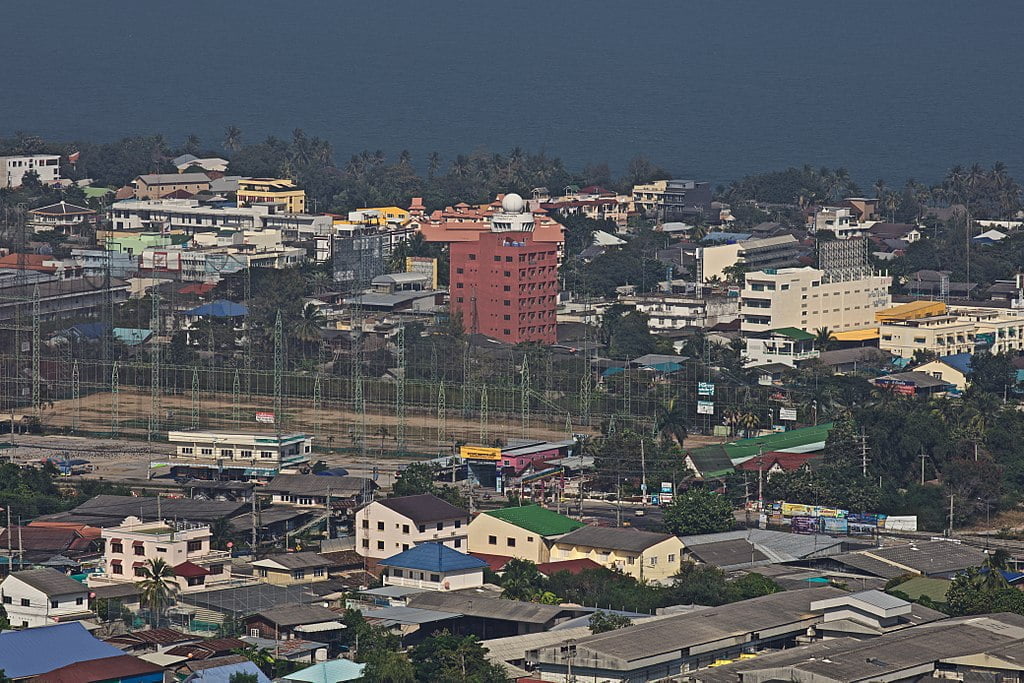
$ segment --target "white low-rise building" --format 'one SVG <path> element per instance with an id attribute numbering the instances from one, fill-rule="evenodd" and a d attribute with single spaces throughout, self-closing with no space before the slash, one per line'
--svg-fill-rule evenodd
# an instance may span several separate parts
<path id="1" fill-rule="evenodd" d="M 744 356 L 744 364 L 748 367 L 778 363 L 794 368 L 798 362 L 818 357 L 821 352 L 815 348 L 815 336 L 807 332 L 794 328 L 780 328 L 767 333 L 747 338 Z"/>
<path id="2" fill-rule="evenodd" d="M 151 467 L 160 468 L 171 467 L 173 475 L 190 477 L 240 480 L 263 479 L 269 480 L 285 469 L 296 468 L 310 461 L 312 450 L 312 437 L 302 433 L 277 434 L 269 433 L 243 433 L 184 431 L 170 431 L 167 438 L 176 448 L 175 456 L 170 459 L 151 463 Z M 272 424 L 276 416 L 271 413 L 260 414 L 256 417 Z"/>
<path id="3" fill-rule="evenodd" d="M 715 279 L 724 280 L 728 279 L 726 270 L 732 266 L 738 266 L 748 271 L 783 267 L 795 264 L 800 254 L 800 244 L 791 234 L 760 239 L 749 239 L 733 243 L 715 245 L 699 248 L 696 252 L 697 264 L 700 282 L 707 282 Z"/>
<path id="4" fill-rule="evenodd" d="M 380 561 L 383 584 L 388 585 L 437 591 L 446 591 L 477 588 L 483 585 L 484 581 L 483 573 L 488 564 L 479 558 L 454 550 L 441 543 L 430 542 L 420 544 L 398 554 Z"/>
<path id="5" fill-rule="evenodd" d="M 231 582 L 231 563 L 230 552 L 212 549 L 212 534 L 209 525 L 163 521 L 144 522 L 137 517 L 128 516 L 119 526 L 102 529 L 101 536 L 104 542 L 103 571 L 89 576 L 89 586 L 138 581 L 150 561 L 161 559 L 174 570 L 179 590 L 186 592 L 200 591 L 218 583 Z"/>
<path id="6" fill-rule="evenodd" d="M 31 155 L 0 156 L 0 187 L 11 188 L 19 188 L 23 183 L 25 174 L 29 172 L 35 172 L 38 176 L 41 183 L 45 185 L 56 185 L 60 179 L 60 155 L 35 154 Z"/>
<path id="7" fill-rule="evenodd" d="M 733 322 L 739 317 L 740 297 L 726 297 L 722 296 L 705 298 L 666 293 L 662 294 L 638 295 L 621 297 L 621 303 L 632 306 L 638 311 L 648 316 L 648 326 L 653 333 L 693 328 L 709 328 L 721 323 Z"/>
<path id="8" fill-rule="evenodd" d="M 93 616 L 88 605 L 89 589 L 83 584 L 52 568 L 40 568 L 11 573 L 0 584 L 0 593 L 9 623 L 15 628 L 31 628 L 84 619 Z"/>
<path id="9" fill-rule="evenodd" d="M 430 494 L 396 497 L 373 502 L 357 512 L 355 518 L 356 552 L 367 560 L 368 565 L 373 568 L 379 561 L 409 549 L 420 543 L 440 543 L 459 552 L 468 552 L 468 528 L 470 517 L 468 512 Z"/>

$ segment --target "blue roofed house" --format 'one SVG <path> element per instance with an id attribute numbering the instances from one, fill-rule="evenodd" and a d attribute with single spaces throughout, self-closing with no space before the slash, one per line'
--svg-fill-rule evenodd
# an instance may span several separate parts
<path id="1" fill-rule="evenodd" d="M 236 303 L 228 300 L 217 300 L 189 310 L 184 313 L 189 317 L 205 317 L 228 318 L 244 317 L 247 312 L 247 307 L 243 304 Z"/>
<path id="2" fill-rule="evenodd" d="M 914 371 L 926 373 L 938 379 L 955 386 L 957 390 L 964 391 L 970 385 L 969 378 L 972 354 L 968 353 L 959 353 L 938 358 L 913 368 Z"/>
<path id="3" fill-rule="evenodd" d="M 483 569 L 488 566 L 486 562 L 471 555 L 465 554 L 439 543 L 428 542 L 416 545 L 398 554 L 380 561 L 378 565 L 383 568 L 383 581 L 385 585 L 402 586 L 437 591 L 447 591 L 478 587 L 484 584 Z"/>
<path id="4" fill-rule="evenodd" d="M 0 633 L 0 668 L 8 679 L 21 679 L 38 676 L 72 664 L 124 656 L 123 651 L 92 636 L 80 622 L 65 623 Z"/>

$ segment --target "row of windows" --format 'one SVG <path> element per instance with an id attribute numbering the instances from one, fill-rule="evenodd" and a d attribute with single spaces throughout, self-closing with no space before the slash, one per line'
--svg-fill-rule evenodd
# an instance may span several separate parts
<path id="1" fill-rule="evenodd" d="M 233 458 L 234 449 L 221 449 L 219 453 L 220 457 Z M 214 448 L 200 447 L 199 454 L 205 456 L 210 456 L 214 455 Z M 275 457 L 275 451 L 260 451 L 260 457 L 266 459 Z M 240 458 L 253 458 L 253 450 L 240 450 Z M 194 447 L 181 447 L 180 452 L 185 455 L 191 455 L 195 451 Z"/>
<path id="2" fill-rule="evenodd" d="M 397 578 L 403 578 L 405 574 L 402 569 L 396 568 L 391 568 L 385 571 L 385 575 L 391 574 L 390 575 Z M 409 569 L 408 574 L 408 578 L 412 579 L 425 580 L 426 573 L 422 572 L 415 572 Z M 429 581 L 436 583 L 440 582 L 441 578 L 439 574 L 430 573 L 429 576 Z"/>
<path id="3" fill-rule="evenodd" d="M 514 537 L 507 537 L 505 546 L 511 548 L 516 547 L 517 539 Z M 498 540 L 497 536 L 493 535 L 488 535 L 488 545 L 498 545 Z M 534 537 L 530 536 L 526 536 L 526 542 L 531 543 L 534 541 Z"/>
<path id="4" fill-rule="evenodd" d="M 395 523 L 395 530 L 400 528 L 402 533 L 406 534 L 410 533 L 410 525 L 406 524 L 401 524 Z M 378 531 L 384 531 L 386 527 L 384 521 L 378 521 L 376 525 Z M 444 521 L 439 521 L 434 525 L 435 529 L 439 531 L 444 529 Z M 425 533 L 427 528 L 426 524 L 419 524 L 417 530 L 421 533 Z M 362 529 L 369 529 L 369 519 L 362 519 Z M 462 527 L 462 520 L 454 520 L 453 527 L 457 529 Z"/>
<path id="5" fill-rule="evenodd" d="M 31 601 L 27 598 L 20 598 L 20 606 L 27 607 L 31 607 Z M 3 604 L 13 604 L 12 596 L 5 595 L 3 598 Z M 50 607 L 54 609 L 59 608 L 60 604 L 58 600 L 50 600 Z M 84 604 L 84 598 L 79 597 L 75 599 L 75 605 L 80 606 Z"/>
<path id="6" fill-rule="evenodd" d="M 462 538 L 456 538 L 451 540 L 452 547 L 457 548 L 462 548 Z M 397 550 L 400 546 L 402 551 L 408 550 L 410 546 L 408 543 L 395 543 L 394 546 Z M 383 551 L 386 545 L 385 541 L 379 540 L 376 543 L 376 549 Z M 365 549 L 369 549 L 370 545 L 370 539 L 362 539 L 362 547 Z"/>

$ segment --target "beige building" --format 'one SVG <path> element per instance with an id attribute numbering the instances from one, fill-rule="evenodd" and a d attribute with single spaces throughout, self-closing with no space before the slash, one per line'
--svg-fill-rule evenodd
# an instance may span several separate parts
<path id="1" fill-rule="evenodd" d="M 163 560 L 174 570 L 180 590 L 184 592 L 202 591 L 214 584 L 231 582 L 231 561 L 229 552 L 211 548 L 212 535 L 209 526 L 190 523 L 176 523 L 164 521 L 144 522 L 135 516 L 128 516 L 119 526 L 102 529 L 101 537 L 104 542 L 102 572 L 88 575 L 89 586 L 137 582 L 149 560 Z"/>
<path id="2" fill-rule="evenodd" d="M 136 199 L 158 199 L 176 192 L 183 192 L 193 195 L 210 189 L 210 180 L 208 176 L 202 173 L 174 173 L 172 174 L 148 174 L 139 176 L 131 182 Z"/>
<path id="3" fill-rule="evenodd" d="M 297 552 L 273 555 L 251 563 L 256 577 L 269 584 L 286 586 L 324 581 L 328 580 L 328 569 L 331 563 L 325 557 L 313 552 Z"/>
<path id="4" fill-rule="evenodd" d="M 716 278 L 723 281 L 727 279 L 725 269 L 735 265 L 741 266 L 748 271 L 777 268 L 795 264 L 800 254 L 798 241 L 791 234 L 761 239 L 751 239 L 731 244 L 722 244 L 699 248 L 696 253 L 699 278 L 704 283 Z"/>
<path id="5" fill-rule="evenodd" d="M 963 371 L 940 359 L 941 360 L 934 360 L 913 368 L 914 371 L 926 373 L 931 376 L 942 381 L 955 386 L 958 390 L 963 391 L 968 387 L 969 383 L 967 376 Z"/>
<path id="6" fill-rule="evenodd" d="M 188 431 L 169 431 L 167 440 L 176 447 L 173 458 L 150 462 L 151 468 L 170 468 L 173 475 L 204 479 L 229 479 L 246 481 L 256 479 L 270 480 L 286 468 L 296 468 L 309 462 L 312 451 L 312 438 L 302 433 L 243 433 Z M 273 422 L 274 414 L 267 413 L 267 421 Z"/>
<path id="7" fill-rule="evenodd" d="M 306 198 L 305 191 L 296 187 L 295 183 L 287 179 L 265 178 L 244 178 L 239 180 L 237 194 L 237 207 L 246 207 L 258 204 L 271 204 L 281 206 L 284 212 L 298 214 L 305 213 L 306 207 Z"/>
<path id="8" fill-rule="evenodd" d="M 744 333 L 761 332 L 790 327 L 808 331 L 826 327 L 834 332 L 875 326 L 875 312 L 891 307 L 891 276 L 884 274 L 873 274 L 857 279 L 830 281 L 823 270 L 809 267 L 802 267 L 747 273 L 741 297 L 741 328 Z"/>
<path id="9" fill-rule="evenodd" d="M 976 341 L 979 347 L 995 354 L 1006 352 L 1013 354 L 1024 351 L 1024 312 L 1017 309 L 998 309 L 974 307 L 953 306 L 949 308 L 951 314 L 958 316 L 961 321 L 970 321 L 976 325 Z"/>
<path id="10" fill-rule="evenodd" d="M 469 513 L 431 494 L 392 498 L 373 502 L 357 512 L 355 516 L 356 552 L 365 558 L 370 569 L 375 568 L 379 561 L 410 549 L 419 543 L 436 542 L 462 553 L 468 552 L 467 537 L 470 517 Z"/>
<path id="11" fill-rule="evenodd" d="M 962 320 L 957 315 L 939 315 L 896 322 L 881 324 L 879 328 L 879 348 L 904 358 L 912 358 L 917 351 L 932 352 L 942 356 L 964 353 L 974 353 L 975 347 L 976 323 Z"/>
<path id="12" fill-rule="evenodd" d="M 562 536 L 553 542 L 550 554 L 550 562 L 584 559 L 589 559 L 607 568 L 621 571 L 641 581 L 655 582 L 668 581 L 680 570 L 684 546 L 679 538 L 670 534 L 649 532 L 630 528 L 608 528 L 585 526 Z"/>
<path id="13" fill-rule="evenodd" d="M 469 552 L 529 560 L 537 564 L 546 563 L 551 559 L 550 546 L 559 537 L 583 526 L 581 523 L 537 505 L 528 505 L 484 512 L 477 516 L 469 526 Z"/>

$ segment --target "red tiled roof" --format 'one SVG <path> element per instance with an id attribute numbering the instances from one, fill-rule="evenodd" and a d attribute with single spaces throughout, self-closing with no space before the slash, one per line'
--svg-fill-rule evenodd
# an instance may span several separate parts
<path id="1" fill-rule="evenodd" d="M 83 550 L 88 548 L 90 540 L 83 538 L 75 529 L 24 526 L 20 528 L 12 527 L 11 542 L 16 547 L 22 547 L 26 550 L 33 551 L 51 551 L 57 553 L 62 553 L 69 550 Z M 8 539 L 8 533 L 6 529 L 0 533 L 0 547 L 7 547 Z"/>
<path id="2" fill-rule="evenodd" d="M 470 555 L 486 562 L 492 571 L 499 571 L 513 558 L 509 557 L 482 553 L 475 552 L 471 552 Z"/>
<path id="3" fill-rule="evenodd" d="M 756 456 L 737 466 L 736 469 L 757 472 L 759 467 L 763 470 L 768 470 L 777 464 L 782 469 L 787 472 L 797 470 L 809 462 L 822 457 L 821 453 L 798 453 L 776 452 L 765 452 L 761 463 L 762 458 Z"/>
<path id="4" fill-rule="evenodd" d="M 161 672 L 163 668 L 159 666 L 130 655 L 115 656 L 78 662 L 61 667 L 47 673 L 34 677 L 33 681 L 48 683 L 91 683 L 95 681 L 105 681 L 122 679 Z"/>
<path id="5" fill-rule="evenodd" d="M 193 283 L 181 287 L 178 291 L 179 294 L 205 295 L 212 291 L 216 285 L 211 283 Z"/>
<path id="6" fill-rule="evenodd" d="M 594 569 L 600 569 L 601 565 L 590 559 L 584 558 L 582 559 L 568 560 L 544 563 L 537 565 L 537 569 L 541 573 L 549 576 L 554 573 L 565 571 L 575 575 L 587 570 Z"/>
<path id="7" fill-rule="evenodd" d="M 177 576 L 185 578 L 195 578 L 208 575 L 212 572 L 204 568 L 189 561 L 187 561 L 173 567 L 173 571 Z"/>
<path id="8" fill-rule="evenodd" d="M 53 272 L 57 269 L 55 265 L 44 265 L 45 261 L 52 260 L 52 256 L 38 254 L 10 253 L 0 258 L 0 268 L 6 268 L 21 269 L 48 272 Z"/>

